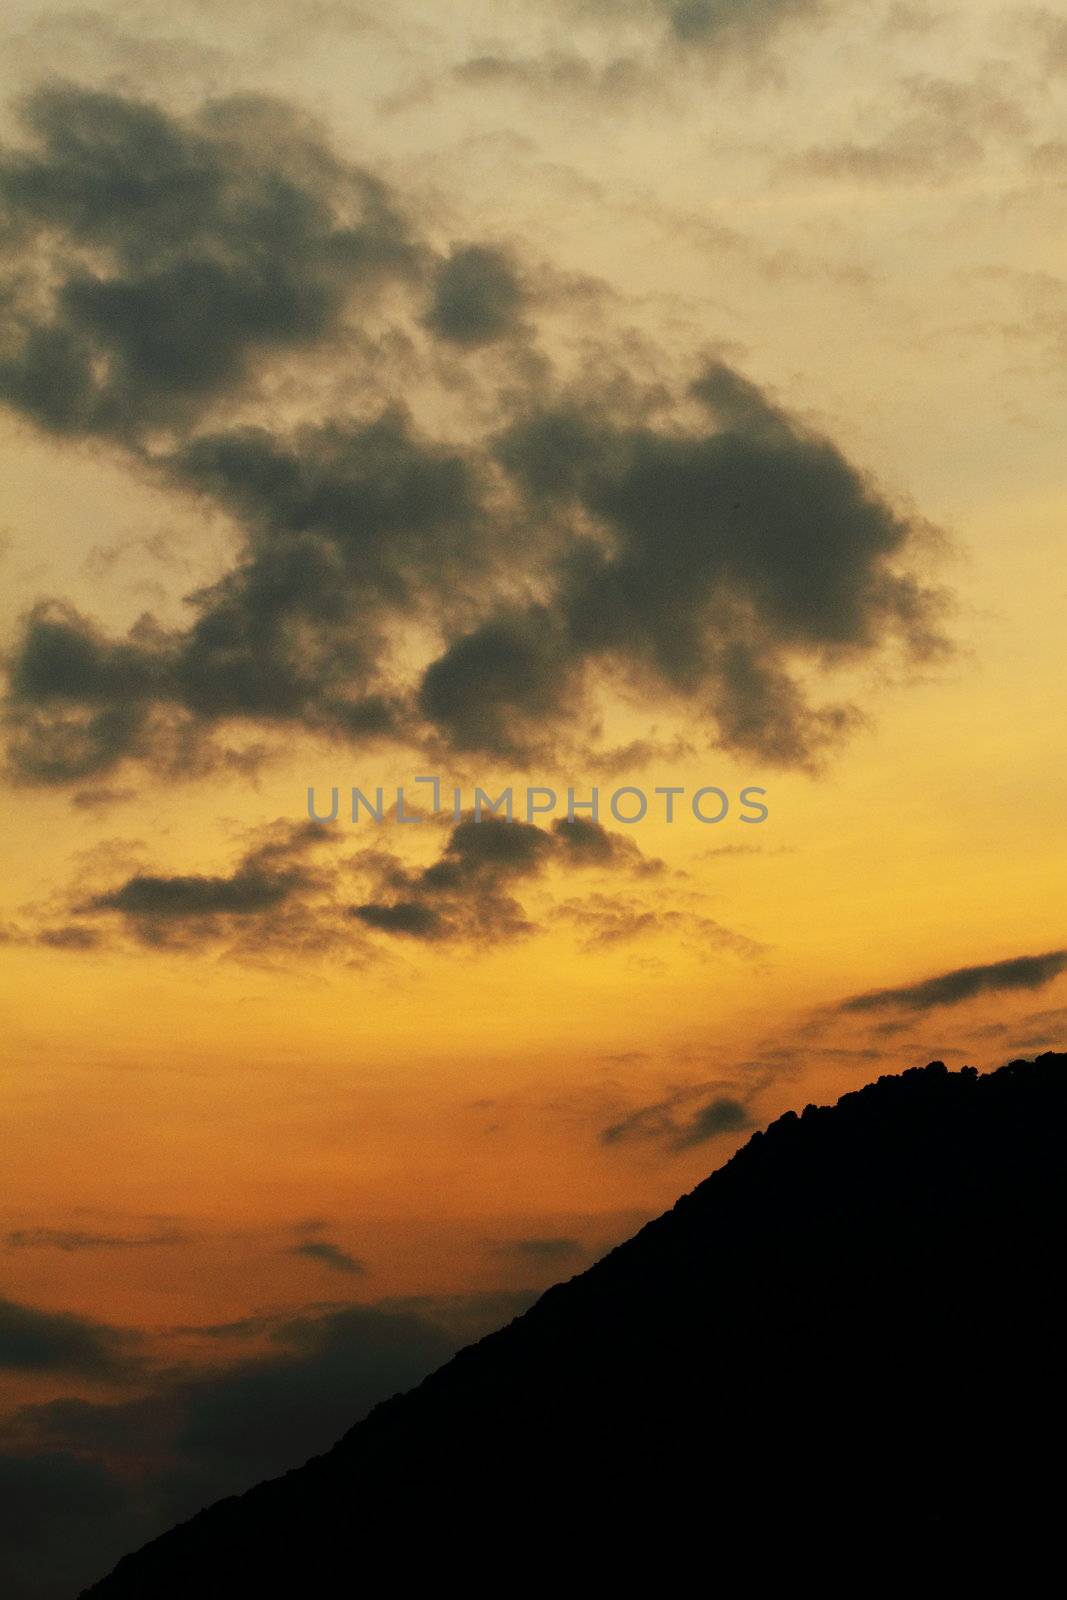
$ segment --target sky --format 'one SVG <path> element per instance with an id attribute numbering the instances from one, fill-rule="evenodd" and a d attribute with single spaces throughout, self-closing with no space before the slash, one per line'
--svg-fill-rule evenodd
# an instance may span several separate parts
<path id="1" fill-rule="evenodd" d="M 1062 1044 L 1067 997 L 1063 891 L 1063 443 L 1067 338 L 1067 24 L 1052 8 L 864 0 L 399 0 L 387 7 L 305 0 L 275 11 L 236 0 L 61 9 L 13 0 L 0 27 L 0 621 L 4 673 L 3 1184 L 0 1190 L 0 1486 L 9 1524 L 0 1570 L 12 1594 L 67 1595 L 159 1527 L 326 1446 L 365 1410 L 632 1233 L 780 1113 L 934 1058 L 986 1067 Z"/>

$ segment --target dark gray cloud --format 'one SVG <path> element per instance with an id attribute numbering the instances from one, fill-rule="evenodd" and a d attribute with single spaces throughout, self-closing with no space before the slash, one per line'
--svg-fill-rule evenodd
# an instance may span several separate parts
<path id="1" fill-rule="evenodd" d="M 499 49 L 472 56 L 450 69 L 452 82 L 481 90 L 498 86 L 521 88 L 542 98 L 549 94 L 593 97 L 607 110 L 631 107 L 636 96 L 662 95 L 671 81 L 665 69 L 678 63 L 663 59 L 663 48 L 711 62 L 740 53 L 750 56 L 764 48 L 791 22 L 814 20 L 831 8 L 836 0 L 548 0 L 573 18 L 600 20 L 622 39 L 622 25 L 634 24 L 636 31 L 627 41 L 633 47 L 605 60 L 599 51 L 594 58 L 572 47 L 554 47 L 530 54 Z"/>
<path id="2" fill-rule="evenodd" d="M 539 605 L 520 612 L 509 606 L 470 632 L 457 637 L 425 673 L 419 691 L 419 708 L 445 734 L 450 745 L 459 752 L 482 753 L 525 764 L 539 757 L 549 759 L 554 730 L 572 703 L 571 697 L 580 681 L 580 659 L 570 643 L 565 627 L 548 606 Z"/>
<path id="3" fill-rule="evenodd" d="M 218 946 L 241 961 L 342 954 L 361 965 L 374 958 L 374 947 L 360 929 L 423 941 L 490 942 L 536 931 L 514 893 L 518 884 L 536 878 L 548 867 L 625 875 L 639 879 L 662 874 L 663 862 L 645 857 L 634 842 L 586 818 L 558 819 L 544 829 L 485 810 L 452 826 L 438 858 L 426 867 L 413 867 L 391 852 L 371 847 L 344 858 L 337 853 L 343 836 L 337 828 L 310 821 L 296 824 L 284 820 L 253 831 L 231 872 L 210 874 L 130 871 L 117 883 L 101 883 L 96 874 L 115 870 L 109 859 L 88 865 L 96 881 L 76 883 L 69 892 L 72 911 L 85 920 L 73 928 L 77 941 L 50 938 L 13 931 L 12 937 L 79 949 L 104 945 L 109 922 L 146 947 L 182 951 Z M 354 887 L 368 896 L 353 905 Z"/>
<path id="4" fill-rule="evenodd" d="M 71 796 L 71 803 L 76 809 L 90 812 L 102 811 L 135 798 L 137 791 L 131 788 L 121 789 L 102 787 L 91 787 L 76 791 Z"/>
<path id="5" fill-rule="evenodd" d="M 399 612 L 416 608 L 426 587 L 441 589 L 460 578 L 479 552 L 477 491 L 470 466 L 461 453 L 437 446 L 420 435 L 404 408 L 395 405 L 367 423 L 331 422 L 283 438 L 257 428 L 200 437 L 170 460 L 174 480 L 207 495 L 232 513 L 247 532 L 249 547 L 246 563 L 215 589 L 196 597 L 205 612 L 200 628 L 206 635 L 224 634 L 227 612 L 245 610 L 252 624 L 297 617 L 310 622 L 365 625 L 374 615 L 369 605 L 353 615 L 353 590 Z M 218 642 L 232 649 L 237 639 Z M 358 656 L 345 664 L 358 667 Z"/>
<path id="6" fill-rule="evenodd" d="M 728 1096 L 718 1096 L 696 1110 L 682 1129 L 678 1138 L 678 1148 L 685 1149 L 704 1143 L 722 1134 L 745 1131 L 753 1126 L 748 1110 L 740 1101 Z"/>
<path id="7" fill-rule="evenodd" d="M 351 1276 L 364 1276 L 367 1270 L 365 1264 L 357 1258 L 334 1243 L 322 1240 L 308 1240 L 293 1247 L 291 1253 L 296 1256 L 304 1258 L 325 1266 L 341 1274 Z"/>
<path id="8" fill-rule="evenodd" d="M 860 719 L 851 705 L 814 703 L 807 685 L 821 673 L 896 643 L 915 659 L 940 648 L 936 595 L 915 575 L 923 527 L 887 501 L 843 455 L 722 362 L 710 363 L 686 395 L 553 390 L 547 367 L 508 390 L 513 422 L 498 436 L 444 446 L 370 384 L 356 415 L 285 430 L 236 424 L 218 408 L 228 398 L 255 400 L 258 370 L 282 351 L 346 329 L 354 309 L 385 282 L 409 285 L 410 337 L 428 325 L 457 360 L 465 349 L 517 333 L 533 302 L 517 260 L 494 244 L 459 244 L 443 255 L 420 243 L 396 199 L 373 177 L 340 161 L 302 118 L 271 101 L 221 101 L 184 120 L 138 101 L 56 86 L 29 99 L 27 146 L 0 159 L 0 198 L 11 248 L 40 265 L 44 290 L 8 292 L 0 335 L 0 396 L 50 430 L 116 439 L 155 484 L 225 511 L 238 529 L 237 558 L 221 579 L 187 597 L 188 625 L 163 627 L 148 615 L 117 639 L 61 600 L 43 600 L 26 615 L 8 662 L 8 773 L 20 781 L 116 792 L 106 779 L 132 760 L 171 776 L 203 773 L 222 760 L 245 769 L 264 753 L 247 736 L 304 730 L 363 745 L 383 738 L 524 762 L 550 757 L 593 723 L 593 695 L 607 676 L 696 720 L 721 746 L 787 765 L 810 766 Z M 734 8 L 710 8 L 684 23 L 693 34 L 722 32 Z"/>
<path id="9" fill-rule="evenodd" d="M 413 900 L 401 900 L 388 904 L 367 902 L 353 908 L 353 914 L 369 928 L 386 933 L 423 940 L 432 940 L 462 936 L 460 926 L 444 917 L 441 912 L 430 905 Z"/>
<path id="10" fill-rule="evenodd" d="M 163 679 L 165 649 L 154 628 L 147 639 L 144 629 L 136 629 L 127 640 L 115 643 L 63 601 L 48 601 L 34 606 L 25 619 L 21 636 L 9 666 L 6 716 L 9 766 L 14 777 L 41 784 L 73 782 L 109 770 L 124 756 L 146 756 L 151 748 L 151 713 L 153 696 L 159 692 Z"/>
<path id="11" fill-rule="evenodd" d="M 655 9 L 665 13 L 673 35 L 683 44 L 719 46 L 731 40 L 763 40 L 784 23 L 797 18 L 812 17 L 824 9 L 823 0 L 654 0 Z"/>
<path id="12" fill-rule="evenodd" d="M 76 924 L 70 924 L 62 927 L 45 928 L 36 935 L 37 943 L 49 949 L 74 952 L 84 952 L 98 949 L 103 941 L 98 929 Z"/>
<path id="13" fill-rule="evenodd" d="M 612 868 L 628 868 L 640 876 L 656 876 L 665 871 L 665 864 L 661 859 L 645 857 L 633 840 L 626 836 L 610 832 L 597 822 L 577 815 L 572 818 L 557 818 L 552 825 L 552 833 L 561 847 L 564 859 L 576 866 Z"/>
<path id="14" fill-rule="evenodd" d="M 438 337 L 466 347 L 478 347 L 515 335 L 522 330 L 522 312 L 527 298 L 517 267 L 507 252 L 495 246 L 468 244 L 454 246 L 449 256 L 436 267 L 432 300 L 425 323 Z"/>
<path id="15" fill-rule="evenodd" d="M 266 1348 L 217 1370 L 164 1372 L 147 1396 L 113 1405 L 67 1400 L 32 1408 L 24 1417 L 24 1431 L 40 1446 L 77 1449 L 113 1460 L 173 1460 L 157 1490 L 173 1496 L 186 1516 L 204 1501 L 282 1471 L 334 1442 L 340 1431 L 388 1395 L 413 1384 L 453 1353 L 454 1342 L 430 1320 L 405 1311 L 384 1311 L 372 1306 L 344 1305 L 262 1320 L 237 1337 L 266 1337 Z"/>
<path id="16" fill-rule="evenodd" d="M 286 438 L 251 428 L 201 436 L 171 453 L 164 465 L 168 482 L 223 506 L 246 532 L 241 559 L 219 582 L 188 597 L 194 618 L 187 630 L 163 630 L 145 618 L 122 640 L 112 640 L 68 605 L 54 601 L 37 604 L 26 617 L 9 669 L 9 761 L 15 777 L 38 783 L 72 783 L 107 773 L 131 756 L 181 771 L 205 761 L 205 736 L 214 728 L 250 722 L 273 728 L 294 724 L 364 741 L 400 732 L 404 711 L 390 690 L 384 626 L 391 619 L 436 616 L 489 562 L 472 469 L 461 455 L 424 441 L 402 409 L 392 407 L 369 423 L 329 423 Z"/>
<path id="17" fill-rule="evenodd" d="M 828 8 L 828 0 L 563 0 L 566 7 L 585 16 L 600 17 L 611 23 L 632 19 L 659 25 L 670 39 L 682 47 L 723 51 L 733 47 L 750 47 L 766 42 L 783 26 L 791 21 L 816 18 Z"/>
<path id="18" fill-rule="evenodd" d="M 36 946 L 59 952 L 76 953 L 122 948 L 128 939 L 157 950 L 194 953 L 211 948 L 244 964 L 270 964 L 296 959 L 310 961 L 339 955 L 355 967 L 376 959 L 372 946 L 358 935 L 342 899 L 341 867 L 328 853 L 339 836 L 318 825 L 281 822 L 256 833 L 231 872 L 214 874 L 135 871 L 108 887 L 104 876 L 114 872 L 114 863 L 96 861 L 85 865 L 79 879 L 66 891 L 71 912 L 84 920 L 65 926 L 34 929 L 16 926 L 0 929 L 0 942 Z M 321 861 L 307 859 L 317 846 L 324 847 Z"/>
<path id="19" fill-rule="evenodd" d="M 182 940 L 189 932 L 200 938 L 230 930 L 245 919 L 266 919 L 320 884 L 323 880 L 306 859 L 311 849 L 328 841 L 322 829 L 312 823 L 281 826 L 267 839 L 250 848 L 230 875 L 183 874 L 174 876 L 137 872 L 116 888 L 93 895 L 78 908 L 85 914 L 118 913 L 141 941 L 154 945 Z"/>
<path id="20" fill-rule="evenodd" d="M 140 101 L 60 85 L 31 95 L 26 112 L 30 145 L 0 158 L 0 204 L 22 282 L 28 252 L 52 287 L 49 310 L 8 288 L 0 337 L 0 397 L 52 431 L 116 436 L 171 489 L 208 498 L 234 516 L 247 541 L 234 567 L 219 583 L 188 598 L 194 619 L 186 630 L 161 629 L 146 617 L 124 640 L 109 639 L 62 601 L 43 603 L 28 615 L 10 668 L 9 753 L 13 775 L 38 784 L 99 778 L 129 757 L 184 771 L 212 758 L 204 733 L 224 722 L 294 723 L 364 740 L 394 733 L 401 713 L 387 685 L 383 623 L 450 603 L 484 563 L 485 543 L 474 477 L 464 455 L 425 440 L 402 407 L 388 404 L 370 419 L 333 421 L 286 436 L 251 427 L 189 432 L 221 397 L 248 392 L 264 359 L 344 331 L 350 310 L 386 281 L 409 281 L 432 298 L 426 322 L 449 341 L 471 344 L 514 331 L 522 291 L 509 257 L 493 246 L 463 246 L 441 259 L 415 238 L 395 199 L 376 178 L 335 158 L 313 127 L 286 105 L 246 99 L 213 103 L 185 121 Z"/>
<path id="21" fill-rule="evenodd" d="M 131 1360 L 129 1339 L 119 1331 L 75 1315 L 41 1310 L 0 1298 L 0 1370 L 28 1372 L 66 1372 L 94 1378 L 113 1378 L 129 1371 Z"/>
<path id="22" fill-rule="evenodd" d="M 961 968 L 900 987 L 877 990 L 851 997 L 843 1001 L 836 1009 L 843 1014 L 862 1014 L 887 1010 L 922 1012 L 941 1006 L 956 1005 L 984 994 L 1036 989 L 1042 987 L 1067 970 L 1067 949 L 1039 955 L 1012 958 L 990 964 Z"/>
<path id="23" fill-rule="evenodd" d="M 186 120 L 134 99 L 60 85 L 38 91 L 26 102 L 27 147 L 0 155 L 0 213 L 13 264 L 0 305 L 0 398 L 52 432 L 111 436 L 170 489 L 209 498 L 236 518 L 247 544 L 221 582 L 188 598 L 194 619 L 186 630 L 162 629 L 146 618 L 124 639 L 112 640 L 61 600 L 34 607 L 10 665 L 9 756 L 13 775 L 40 784 L 100 778 L 129 757 L 178 771 L 202 769 L 213 757 L 205 732 L 223 722 L 298 723 L 364 740 L 393 732 L 398 710 L 386 690 L 382 621 L 417 614 L 430 596 L 452 596 L 479 565 L 484 544 L 471 474 L 463 456 L 425 441 L 401 406 L 387 404 L 371 419 L 329 422 L 288 436 L 250 427 L 193 432 L 227 396 L 249 397 L 262 366 L 291 348 L 340 339 L 374 291 L 397 280 L 438 298 L 451 270 L 470 271 L 470 328 L 506 316 L 505 257 L 487 248 L 435 263 L 380 180 L 335 158 L 314 127 L 286 104 L 248 99 L 213 102 Z M 37 258 L 45 289 L 19 289 Z"/>
<path id="24" fill-rule="evenodd" d="M 486 815 L 478 821 L 470 819 L 457 824 L 439 860 L 420 872 L 408 872 L 398 861 L 391 864 L 380 882 L 393 898 L 367 902 L 353 907 L 353 915 L 369 927 L 422 940 L 476 940 L 509 938 L 533 931 L 521 906 L 508 891 L 514 883 L 538 874 L 554 855 L 551 835 L 532 825 Z"/>
<path id="25" fill-rule="evenodd" d="M 925 658 L 943 647 L 937 625 L 938 599 L 907 567 L 922 531 L 886 501 L 828 440 L 811 434 L 732 369 L 713 362 L 693 387 L 692 396 L 707 412 L 711 425 L 695 431 L 615 418 L 591 403 L 532 409 L 498 440 L 499 459 L 543 517 L 592 518 L 610 539 L 581 535 L 573 525 L 558 568 L 554 602 L 523 611 L 510 607 L 455 641 L 425 675 L 421 707 L 463 749 L 490 751 L 511 760 L 543 749 L 547 728 L 574 715 L 590 665 L 610 665 L 657 695 L 669 694 L 714 725 L 721 745 L 782 764 L 810 765 L 858 719 L 849 705 L 812 706 L 801 684 L 803 668 L 856 659 L 895 639 L 912 657 Z"/>
<path id="26" fill-rule="evenodd" d="M 159 920 L 196 918 L 218 914 L 245 915 L 265 911 L 280 903 L 293 891 L 299 880 L 295 873 L 271 874 L 250 866 L 243 866 L 229 877 L 193 875 L 171 877 L 137 874 L 119 888 L 90 902 L 89 910 L 116 910 L 132 918 Z"/>
<path id="27" fill-rule="evenodd" d="M 93 1233 L 69 1229 L 33 1228 L 16 1230 L 8 1233 L 6 1240 L 8 1247 L 20 1249 L 56 1249 L 66 1253 L 79 1253 L 84 1251 L 145 1249 L 189 1243 L 189 1236 L 177 1230 L 165 1230 L 152 1234 L 132 1236 Z"/>
<path id="28" fill-rule="evenodd" d="M 59 433 L 98 433 L 139 440 L 146 429 L 190 421 L 212 400 L 241 385 L 261 356 L 337 333 L 352 295 L 419 271 L 422 253 L 382 182 L 336 159 L 309 121 L 281 102 L 248 97 L 212 102 L 193 118 L 181 119 L 143 101 L 56 83 L 36 90 L 24 107 L 27 145 L 0 158 L 0 201 L 23 262 L 41 260 L 40 282 L 16 295 L 25 272 L 8 289 L 0 371 L 0 395 L 43 427 Z"/>
<path id="29" fill-rule="evenodd" d="M 718 1137 L 748 1131 L 756 1126 L 750 1109 L 754 1091 L 739 1092 L 728 1085 L 697 1085 L 675 1091 L 662 1099 L 632 1111 L 603 1129 L 600 1142 L 612 1146 L 627 1143 L 656 1143 L 673 1153 L 680 1153 L 707 1143 Z"/>
<path id="30" fill-rule="evenodd" d="M 544 829 L 485 810 L 477 821 L 473 813 L 451 827 L 439 857 L 427 867 L 412 867 L 391 852 L 371 847 L 344 858 L 337 853 L 343 834 L 321 823 L 280 821 L 253 832 L 231 872 L 210 874 L 132 871 L 115 884 L 81 882 L 69 890 L 72 909 L 85 920 L 72 929 L 78 939 L 33 937 L 63 949 L 95 947 L 107 941 L 101 929 L 111 922 L 142 944 L 156 949 L 191 950 L 220 945 L 238 960 L 340 954 L 360 963 L 373 959 L 374 948 L 359 928 L 424 941 L 484 942 L 520 936 L 535 929 L 513 891 L 549 867 L 626 875 L 638 879 L 662 874 L 663 862 L 645 857 L 634 842 L 586 818 L 558 819 Z M 369 897 L 352 904 L 354 886 Z M 101 868 L 110 875 L 114 866 L 106 857 Z M 99 873 L 102 864 L 90 862 L 88 870 Z M 31 937 L 13 929 L 14 939 Z"/>
<path id="31" fill-rule="evenodd" d="M 535 931 L 512 891 L 519 882 L 536 877 L 551 865 L 643 873 L 660 871 L 662 863 L 645 859 L 633 841 L 612 833 L 590 819 L 557 819 L 549 830 L 485 813 L 478 821 L 470 817 L 455 826 L 439 859 L 421 872 L 408 869 L 395 857 L 370 851 L 355 859 L 376 879 L 377 897 L 352 908 L 352 915 L 372 929 L 424 941 L 497 941 Z"/>

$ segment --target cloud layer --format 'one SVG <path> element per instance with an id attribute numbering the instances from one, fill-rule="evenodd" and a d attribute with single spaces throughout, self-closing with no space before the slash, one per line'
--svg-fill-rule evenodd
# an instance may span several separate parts
<path id="1" fill-rule="evenodd" d="M 188 623 L 166 628 L 149 615 L 116 638 L 62 597 L 41 600 L 27 613 L 8 663 L 8 770 L 24 783 L 85 785 L 135 761 L 173 776 L 196 774 L 218 759 L 240 760 L 250 738 L 303 730 L 357 745 L 381 738 L 529 764 L 587 742 L 606 683 L 684 715 L 718 745 L 768 762 L 811 767 L 860 717 L 849 701 L 819 699 L 810 685 L 891 645 L 920 661 L 943 649 L 938 596 L 921 576 L 924 525 L 890 501 L 836 448 L 723 361 L 697 361 L 687 390 L 561 378 L 537 343 L 539 298 L 511 246 L 462 239 L 440 249 L 405 201 L 373 174 L 340 159 L 315 127 L 288 107 L 251 98 L 210 103 L 188 118 L 132 98 L 53 85 L 29 98 L 25 145 L 0 157 L 4 291 L 0 307 L 0 398 L 40 429 L 106 446 L 171 494 L 226 513 L 236 531 L 236 559 L 220 579 L 187 596 Z M 289 359 L 307 361 L 306 380 L 345 350 L 364 356 L 350 409 L 304 422 L 253 421 L 264 381 Z M 513 350 L 505 387 L 489 392 L 498 422 L 444 440 L 417 417 L 419 396 L 444 361 L 454 383 L 481 384 L 488 350 Z M 672 9 L 673 24 L 694 37 L 735 25 L 734 7 Z"/>
<path id="2" fill-rule="evenodd" d="M 97 1378 L 112 1377 L 121 1370 L 125 1356 L 125 1341 L 119 1333 L 101 1324 L 69 1314 L 45 1311 L 0 1298 L 0 1370 L 20 1372 L 63 1372 Z"/>
<path id="3" fill-rule="evenodd" d="M 537 931 L 543 925 L 527 914 L 516 892 L 549 873 L 586 873 L 594 883 L 612 879 L 634 884 L 663 876 L 664 863 L 644 855 L 634 841 L 586 818 L 558 818 L 546 829 L 486 812 L 477 818 L 471 813 L 450 827 L 436 859 L 421 868 L 376 845 L 342 856 L 343 833 L 334 825 L 280 821 L 253 832 L 230 872 L 170 873 L 137 869 L 104 886 L 75 883 L 69 892 L 68 926 L 17 935 L 68 953 L 105 948 L 123 934 L 141 946 L 168 951 L 224 950 L 241 960 L 338 955 L 359 965 L 372 960 L 380 938 L 487 947 Z M 677 928 L 711 947 L 749 954 L 759 947 L 709 919 L 664 908 L 661 915 L 641 917 L 623 892 L 612 899 L 612 939 Z M 600 917 L 583 903 L 566 901 L 556 911 L 592 937 L 604 935 Z M 93 1236 L 69 1236 L 69 1248 L 94 1243 Z"/>
<path id="4" fill-rule="evenodd" d="M 113 1563 L 123 1551 L 223 1495 L 238 1492 L 332 1445 L 343 1428 L 393 1393 L 410 1387 L 449 1357 L 461 1339 L 449 1330 L 446 1318 L 402 1307 L 335 1305 L 259 1319 L 216 1331 L 221 1362 L 141 1376 L 143 1393 L 119 1400 L 62 1399 L 25 1408 L 5 1424 L 0 1440 L 0 1573 L 11 1594 L 71 1595 Z M 113 1375 L 106 1359 L 111 1347 L 100 1330 L 73 1317 L 41 1313 L 0 1301 L 0 1365 L 59 1369 L 94 1378 Z M 501 1317 L 471 1308 L 478 1334 Z"/>

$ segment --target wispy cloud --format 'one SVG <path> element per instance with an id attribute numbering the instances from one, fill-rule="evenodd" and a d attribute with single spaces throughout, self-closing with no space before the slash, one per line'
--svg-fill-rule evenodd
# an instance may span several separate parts
<path id="1" fill-rule="evenodd" d="M 7 1234 L 6 1243 L 12 1249 L 55 1249 L 65 1253 L 102 1250 L 136 1250 L 187 1244 L 191 1236 L 174 1229 L 134 1236 L 95 1233 L 51 1228 L 18 1229 Z"/>
<path id="2" fill-rule="evenodd" d="M 366 1276 L 367 1268 L 361 1260 L 335 1244 L 324 1240 L 310 1240 L 292 1247 L 291 1254 L 323 1265 L 340 1274 L 351 1276 Z"/>
<path id="3" fill-rule="evenodd" d="M 919 1012 L 942 1006 L 957 1005 L 983 994 L 1038 989 L 1049 983 L 1067 968 L 1067 950 L 1056 950 L 1045 954 L 1010 958 L 989 964 L 959 968 L 898 987 L 874 990 L 845 999 L 835 1009 L 842 1014 L 863 1014 L 888 1010 Z"/>

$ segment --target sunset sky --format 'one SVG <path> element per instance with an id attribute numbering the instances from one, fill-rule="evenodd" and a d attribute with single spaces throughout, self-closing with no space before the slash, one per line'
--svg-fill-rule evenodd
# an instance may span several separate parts
<path id="1" fill-rule="evenodd" d="M 0 543 L 6 704 L 0 1351 L 0 1488 L 17 1510 L 8 1573 L 27 1595 L 69 1594 L 139 1537 L 328 1443 L 364 1410 L 634 1231 L 776 1115 L 934 1057 L 986 1067 L 1062 1043 L 1067 1007 L 1062 831 L 1067 161 L 1067 22 L 1041 7 L 876 0 L 540 0 L 119 4 L 65 10 L 12 0 L 0 25 Z M 350 821 L 351 787 L 427 810 L 432 773 L 465 816 Z M 515 791 L 517 821 L 471 820 L 474 789 Z M 708 786 L 732 802 L 721 823 L 696 821 L 688 797 Z M 643 821 L 617 822 L 609 797 L 625 786 L 651 798 Z M 308 823 L 307 788 L 342 793 L 337 823 Z M 597 786 L 601 815 L 568 824 L 566 793 Z M 553 788 L 560 805 L 526 824 L 527 787 Z M 764 790 L 765 822 L 742 821 L 744 788 Z M 685 791 L 668 825 L 658 787 Z"/>

